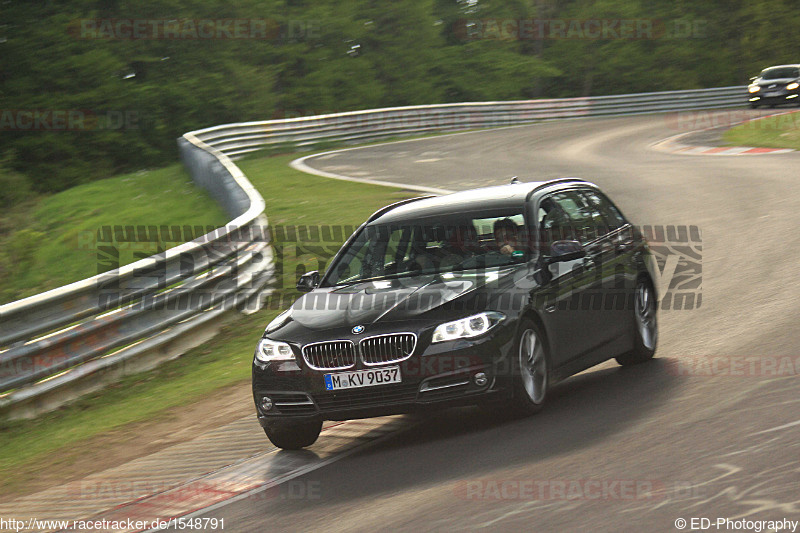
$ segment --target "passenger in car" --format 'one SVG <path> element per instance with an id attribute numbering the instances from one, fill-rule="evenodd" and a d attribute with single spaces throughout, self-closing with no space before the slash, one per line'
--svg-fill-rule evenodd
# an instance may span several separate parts
<path id="1" fill-rule="evenodd" d="M 499 219 L 494 223 L 493 230 L 496 245 L 499 252 L 504 255 L 511 255 L 516 251 L 519 244 L 519 229 L 516 223 L 508 217 L 503 219 Z"/>
<path id="2" fill-rule="evenodd" d="M 467 225 L 455 226 L 448 229 L 448 238 L 444 254 L 439 264 L 440 270 L 448 270 L 462 264 L 467 260 L 475 256 L 481 249 L 476 228 L 471 224 Z"/>

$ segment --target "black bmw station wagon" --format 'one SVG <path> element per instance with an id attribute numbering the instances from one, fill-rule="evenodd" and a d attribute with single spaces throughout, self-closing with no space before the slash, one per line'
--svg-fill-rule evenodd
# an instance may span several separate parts
<path id="1" fill-rule="evenodd" d="M 596 185 L 572 177 L 544 182 L 510 184 L 403 201 L 378 210 L 345 242 L 324 273 L 310 272 L 300 278 L 297 289 L 306 293 L 268 325 L 256 348 L 252 370 L 252 387 L 258 418 L 271 442 L 282 449 L 298 449 L 315 443 L 324 420 L 342 420 L 405 413 L 420 409 L 482 403 L 530 415 L 543 407 L 550 387 L 560 380 L 614 357 L 622 366 L 646 361 L 654 355 L 657 341 L 655 262 L 642 235 Z"/>

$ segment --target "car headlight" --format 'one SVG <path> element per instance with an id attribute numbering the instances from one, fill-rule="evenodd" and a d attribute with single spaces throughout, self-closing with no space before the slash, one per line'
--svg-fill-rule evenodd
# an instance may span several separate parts
<path id="1" fill-rule="evenodd" d="M 755 93 L 760 91 L 760 86 L 754 85 L 750 86 L 748 88 L 749 93 Z"/>
<path id="2" fill-rule="evenodd" d="M 502 313 L 496 312 L 484 312 L 458 320 L 441 324 L 435 328 L 433 335 L 432 343 L 442 342 L 462 338 L 470 338 L 479 336 L 487 332 L 501 322 L 506 317 Z"/>
<path id="3" fill-rule="evenodd" d="M 798 82 L 793 82 L 789 84 L 786 87 L 787 90 L 793 90 L 797 89 L 800 85 Z"/>
<path id="4" fill-rule="evenodd" d="M 266 338 L 262 338 L 259 342 L 256 351 L 255 356 L 257 360 L 264 363 L 280 361 L 293 361 L 295 360 L 293 352 L 291 348 L 287 343 L 276 341 Z"/>

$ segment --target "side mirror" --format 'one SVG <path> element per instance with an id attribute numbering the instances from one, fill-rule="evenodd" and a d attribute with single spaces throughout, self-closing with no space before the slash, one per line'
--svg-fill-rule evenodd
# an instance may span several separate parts
<path id="1" fill-rule="evenodd" d="M 749 77 L 749 81 L 751 81 L 751 82 L 755 80 L 756 79 L 758 78 L 755 76 L 750 78 Z"/>
<path id="2" fill-rule="evenodd" d="M 547 262 L 551 264 L 554 263 L 572 261 L 586 256 L 586 252 L 580 242 L 572 240 L 560 240 L 552 242 L 550 255 L 548 258 Z"/>
<path id="3" fill-rule="evenodd" d="M 302 275 L 297 282 L 296 289 L 301 292 L 310 292 L 319 285 L 320 281 L 320 276 L 318 271 L 312 271 Z"/>

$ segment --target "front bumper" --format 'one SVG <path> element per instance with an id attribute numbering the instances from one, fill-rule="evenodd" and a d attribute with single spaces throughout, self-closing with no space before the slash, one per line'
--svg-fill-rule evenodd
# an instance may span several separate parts
<path id="1" fill-rule="evenodd" d="M 299 359 L 300 370 L 286 371 L 272 365 L 253 365 L 253 396 L 259 420 L 262 426 L 279 419 L 301 419 L 344 420 L 413 412 L 426 409 L 478 403 L 500 397 L 509 390 L 507 376 L 511 375 L 509 354 L 514 340 L 513 327 L 505 326 L 480 339 L 451 341 L 428 346 L 425 351 L 401 362 L 385 365 L 400 367 L 402 383 L 330 391 L 325 389 L 324 374 L 338 372 L 311 370 Z M 261 401 L 266 395 L 272 400 L 273 406 L 268 412 L 261 408 Z M 475 377 L 482 373 L 486 382 Z"/>
<path id="2" fill-rule="evenodd" d="M 771 90 L 763 89 L 757 93 L 752 93 L 748 95 L 748 100 L 751 105 L 776 105 L 793 103 L 800 104 L 800 89 L 797 89 L 789 91 L 784 88 Z"/>

